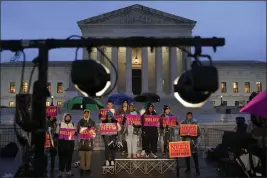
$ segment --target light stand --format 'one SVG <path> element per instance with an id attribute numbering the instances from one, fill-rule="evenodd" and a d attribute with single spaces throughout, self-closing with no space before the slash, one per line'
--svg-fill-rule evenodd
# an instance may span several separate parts
<path id="1" fill-rule="evenodd" d="M 221 102 L 221 106 L 223 106 L 223 96 L 220 96 Z"/>
<path id="2" fill-rule="evenodd" d="M 150 46 L 153 47 L 172 46 L 176 47 L 180 46 L 189 47 L 187 46 L 194 47 L 197 49 L 201 49 L 201 47 L 213 47 L 214 51 L 216 50 L 216 47 L 223 46 L 225 45 L 225 39 L 213 37 L 214 38 L 202 38 L 198 37 L 190 38 L 157 38 L 135 37 L 131 37 L 129 38 L 100 38 L 74 39 L 64 39 L 66 40 L 58 39 L 34 40 L 0 40 L 0 51 L 5 50 L 9 50 L 14 52 L 21 51 L 25 49 L 34 48 L 38 48 L 39 54 L 37 58 L 33 61 L 38 67 L 38 80 L 34 84 L 33 88 L 32 109 L 32 116 L 34 122 L 38 123 L 38 129 L 32 131 L 32 143 L 35 147 L 34 151 L 35 155 L 34 167 L 35 173 L 35 177 L 43 177 L 45 170 L 45 164 L 44 145 L 45 141 L 46 121 L 46 100 L 49 96 L 47 86 L 48 62 L 48 58 L 49 50 L 57 48 L 86 48 L 106 46 L 114 46 L 137 47 L 146 47 Z M 201 55 L 201 50 L 196 50 L 195 55 Z"/>

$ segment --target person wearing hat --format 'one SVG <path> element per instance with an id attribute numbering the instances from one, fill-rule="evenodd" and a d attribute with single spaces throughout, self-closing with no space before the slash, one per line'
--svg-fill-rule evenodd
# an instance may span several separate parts
<path id="1" fill-rule="evenodd" d="M 112 146 L 116 141 L 116 139 L 117 135 L 103 135 L 103 137 L 105 148 L 105 160 L 106 158 L 105 166 L 114 166 L 115 164 L 115 157 L 116 151 L 114 147 Z M 110 111 L 108 113 L 107 111 L 106 119 L 101 122 L 104 123 L 116 123 L 117 125 L 118 132 L 122 131 L 121 130 L 121 127 L 118 121 L 114 118 L 114 114 Z"/>
<path id="2" fill-rule="evenodd" d="M 125 115 L 130 113 L 128 104 L 128 100 L 124 100 L 121 107 L 120 106 L 116 112 L 116 115 L 121 115 L 124 120 L 125 116 Z M 126 129 L 124 128 L 122 128 L 122 132 L 119 133 L 119 137 L 121 141 L 122 145 L 122 151 L 121 149 L 122 153 L 120 154 L 124 155 L 125 153 L 126 151 L 127 153 L 127 143 L 125 137 L 125 135 L 123 131 Z M 124 127 L 123 124 L 122 127 Z"/>
<path id="3" fill-rule="evenodd" d="M 91 164 L 91 158 L 93 147 L 93 139 L 80 139 L 79 142 L 79 146 L 80 164 L 80 168 L 82 172 L 91 172 L 91 168 L 90 170 Z M 83 113 L 83 118 L 78 122 L 77 127 L 77 133 L 81 133 L 80 132 L 82 128 L 95 129 L 96 127 L 95 122 L 91 119 L 90 114 L 90 110 L 86 109 L 85 109 Z"/>
<path id="4" fill-rule="evenodd" d="M 199 143 L 200 145 L 200 128 L 196 119 L 193 118 L 192 112 L 188 112 L 185 120 L 180 123 L 183 124 L 193 124 L 197 125 L 197 136 L 180 136 L 182 137 L 182 141 L 188 141 L 190 142 L 190 146 L 192 155 L 194 162 L 197 176 L 198 175 L 200 175 L 198 159 L 198 154 L 197 154 Z M 190 157 L 187 157 L 185 158 L 186 162 L 186 168 L 185 172 L 189 172 L 191 171 L 190 164 Z"/>
<path id="5" fill-rule="evenodd" d="M 127 120 L 127 119 L 125 116 L 122 123 L 123 127 L 124 125 L 124 129 L 123 133 L 126 137 L 127 147 L 128 153 L 128 157 L 126 158 L 137 158 L 137 146 L 139 127 L 134 125 L 125 125 Z M 139 114 L 135 109 L 134 103 L 130 103 L 129 106 L 129 114 L 133 115 L 137 115 Z"/>
<path id="6" fill-rule="evenodd" d="M 168 151 L 168 142 L 170 142 L 172 141 L 172 137 L 174 137 L 174 128 L 170 128 L 166 127 L 164 129 L 163 122 L 163 118 L 170 117 L 168 116 L 173 116 L 175 115 L 171 114 L 171 109 L 168 105 L 164 105 L 163 110 L 163 112 L 160 118 L 160 137 L 161 147 L 162 155 L 165 156 L 167 151 Z M 178 126 L 178 121 L 176 121 L 176 125 Z"/>
<path id="7" fill-rule="evenodd" d="M 158 134 L 158 129 L 159 128 L 155 127 L 144 126 L 144 121 L 145 115 L 157 115 L 157 114 L 154 109 L 154 105 L 151 103 L 147 106 L 146 111 L 142 116 L 141 118 L 142 124 L 142 136 L 144 140 L 142 144 L 144 144 L 141 146 L 144 146 L 146 154 L 146 156 L 148 159 L 150 155 L 153 158 L 157 158 L 156 154 L 157 150 Z"/>

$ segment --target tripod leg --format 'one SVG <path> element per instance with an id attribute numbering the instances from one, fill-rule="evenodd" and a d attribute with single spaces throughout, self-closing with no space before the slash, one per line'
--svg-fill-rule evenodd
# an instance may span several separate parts
<path id="1" fill-rule="evenodd" d="M 176 158 L 176 177 L 179 178 L 179 158 Z"/>

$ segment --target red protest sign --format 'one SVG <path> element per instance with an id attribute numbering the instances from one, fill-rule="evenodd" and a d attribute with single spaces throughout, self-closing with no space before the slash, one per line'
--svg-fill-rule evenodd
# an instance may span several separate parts
<path id="1" fill-rule="evenodd" d="M 118 130 L 117 128 L 117 124 L 115 123 L 101 123 L 100 126 L 100 134 L 103 135 L 116 135 Z"/>
<path id="2" fill-rule="evenodd" d="M 180 136 L 198 136 L 197 129 L 197 125 L 195 124 L 181 124 L 180 127 Z"/>
<path id="3" fill-rule="evenodd" d="M 99 119 L 102 121 L 106 119 L 106 114 L 111 110 L 109 109 L 100 109 L 101 118 Z"/>
<path id="4" fill-rule="evenodd" d="M 164 129 L 168 124 L 168 127 L 176 127 L 177 125 L 177 120 L 175 116 L 170 116 L 168 117 L 164 117 L 163 120 L 163 125 Z"/>
<path id="5" fill-rule="evenodd" d="M 133 125 L 140 126 L 141 124 L 141 115 L 135 115 L 127 114 L 126 117 L 126 125 L 130 125 L 135 124 Z"/>
<path id="6" fill-rule="evenodd" d="M 93 128 L 90 128 L 90 129 L 86 127 L 81 127 L 79 133 L 79 139 L 86 139 L 91 140 L 89 139 L 94 139 L 96 136 L 95 130 L 97 129 Z"/>
<path id="7" fill-rule="evenodd" d="M 62 140 L 74 140 L 75 138 L 74 139 L 75 131 L 77 131 L 73 128 L 60 128 L 59 133 L 59 139 Z"/>
<path id="8" fill-rule="evenodd" d="M 51 146 L 50 138 L 49 134 L 46 134 L 45 137 L 45 148 L 50 148 Z"/>
<path id="9" fill-rule="evenodd" d="M 46 116 L 57 116 L 57 106 L 47 106 L 46 109 Z"/>
<path id="10" fill-rule="evenodd" d="M 145 115 L 144 118 L 144 126 L 158 127 L 159 125 L 160 116 L 154 115 Z"/>
<path id="11" fill-rule="evenodd" d="M 191 152 L 190 143 L 189 141 L 179 141 L 177 142 L 169 142 L 169 157 L 172 158 L 189 157 L 191 156 Z"/>

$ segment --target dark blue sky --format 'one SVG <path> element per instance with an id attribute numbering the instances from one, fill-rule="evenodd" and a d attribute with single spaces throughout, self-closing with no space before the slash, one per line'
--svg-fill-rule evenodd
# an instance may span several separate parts
<path id="1" fill-rule="evenodd" d="M 211 50 L 204 50 L 212 55 L 214 60 L 257 60 L 266 61 L 266 2 L 204 2 L 175 2 L 169 1 L 159 2 L 155 1 L 151 2 L 147 2 L 137 1 L 133 2 L 129 1 L 111 2 L 98 1 L 90 2 L 46 2 L 10 2 L 4 1 L 1 6 L 1 39 L 25 39 L 48 38 L 66 38 L 71 35 L 75 34 L 80 35 L 80 31 L 76 23 L 80 20 L 124 7 L 132 5 L 136 3 L 167 12 L 197 21 L 197 25 L 193 31 L 193 35 L 198 35 L 204 37 L 208 37 L 217 36 L 226 38 L 226 43 L 225 47 L 219 48 L 217 53 L 213 54 Z M 53 50 L 50 55 L 52 60 L 73 60 L 74 56 L 74 50 L 67 49 Z M 33 59 L 37 54 L 37 50 L 26 50 L 27 60 Z M 10 52 L 3 52 L 1 59 L 3 61 L 9 61 L 12 55 Z"/>

